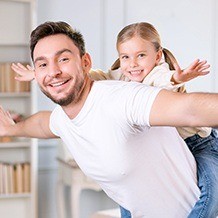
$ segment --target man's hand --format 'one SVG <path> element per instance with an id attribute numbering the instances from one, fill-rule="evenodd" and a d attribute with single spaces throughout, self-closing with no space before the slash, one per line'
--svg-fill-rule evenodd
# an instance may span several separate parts
<path id="1" fill-rule="evenodd" d="M 206 60 L 202 61 L 201 61 L 198 59 L 194 61 L 190 66 L 183 70 L 181 70 L 177 62 L 176 64 L 175 62 L 174 67 L 176 71 L 173 75 L 171 81 L 175 83 L 176 84 L 183 83 L 191 80 L 199 76 L 203 76 L 208 74 L 209 73 L 209 69 L 210 65 L 209 64 L 208 65 Z"/>
<path id="2" fill-rule="evenodd" d="M 0 105 L 0 136 L 10 136 L 9 132 L 10 128 L 14 126 L 15 124 L 15 123 L 10 114 L 7 110 L 6 112 Z"/>

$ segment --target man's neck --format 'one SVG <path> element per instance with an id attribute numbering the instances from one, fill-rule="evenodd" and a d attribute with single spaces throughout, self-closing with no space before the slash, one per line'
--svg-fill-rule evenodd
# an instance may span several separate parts
<path id="1" fill-rule="evenodd" d="M 62 106 L 63 109 L 69 118 L 72 119 L 76 117 L 78 115 L 82 108 L 88 96 L 93 84 L 93 80 L 92 80 L 88 77 L 86 77 L 84 82 L 83 87 L 81 90 L 80 96 L 81 96 L 80 100 L 77 102 L 76 103 L 74 102 L 66 106 Z"/>

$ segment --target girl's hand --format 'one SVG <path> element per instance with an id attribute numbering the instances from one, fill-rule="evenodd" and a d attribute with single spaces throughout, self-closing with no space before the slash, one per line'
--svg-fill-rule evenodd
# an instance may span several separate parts
<path id="1" fill-rule="evenodd" d="M 183 83 L 191 80 L 199 76 L 203 76 L 208 74 L 209 73 L 209 69 L 210 65 L 209 64 L 208 65 L 206 60 L 201 61 L 198 59 L 194 61 L 190 66 L 183 70 L 181 70 L 179 65 L 176 62 L 174 65 L 176 71 L 173 75 L 171 81 L 172 81 L 176 84 Z"/>
<path id="2" fill-rule="evenodd" d="M 11 67 L 13 70 L 14 71 L 19 75 L 15 77 L 16 80 L 21 81 L 33 81 L 31 80 L 35 79 L 34 69 L 30 66 L 29 65 L 25 66 L 19 63 L 15 64 L 16 63 L 12 63 Z"/>

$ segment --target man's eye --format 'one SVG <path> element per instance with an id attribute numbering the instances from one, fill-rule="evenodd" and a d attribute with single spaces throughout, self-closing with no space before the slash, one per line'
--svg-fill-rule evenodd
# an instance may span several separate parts
<path id="1" fill-rule="evenodd" d="M 67 58 L 62 58 L 58 61 L 60 62 L 64 62 L 70 60 Z"/>
<path id="2" fill-rule="evenodd" d="M 46 63 L 41 63 L 43 64 L 39 64 L 38 67 L 39 68 L 43 68 L 47 66 Z"/>

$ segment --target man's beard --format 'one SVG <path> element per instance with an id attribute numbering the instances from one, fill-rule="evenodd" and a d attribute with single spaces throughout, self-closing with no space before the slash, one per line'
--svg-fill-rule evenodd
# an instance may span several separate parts
<path id="1" fill-rule="evenodd" d="M 82 97 L 81 94 L 82 94 L 81 90 L 83 86 L 85 80 L 84 79 L 79 81 L 78 82 L 78 78 L 76 78 L 75 84 L 76 84 L 73 90 L 69 95 L 64 98 L 59 99 L 55 99 L 51 94 L 47 92 L 41 87 L 40 88 L 43 93 L 55 103 L 60 105 L 61 106 L 66 106 L 73 102 L 73 103 L 77 103 L 81 98 Z"/>

